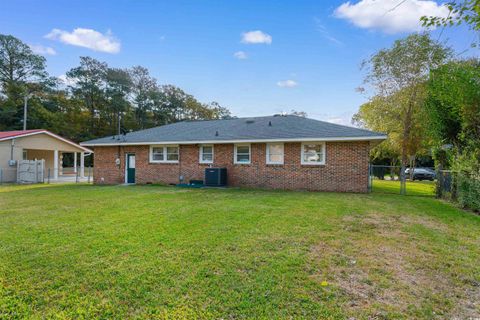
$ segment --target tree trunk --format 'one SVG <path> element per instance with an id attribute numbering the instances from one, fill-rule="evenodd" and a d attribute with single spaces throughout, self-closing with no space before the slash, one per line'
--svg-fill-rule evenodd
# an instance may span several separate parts
<path id="1" fill-rule="evenodd" d="M 416 166 L 415 164 L 416 160 L 415 156 L 413 156 L 413 159 L 410 159 L 410 165 L 409 178 L 412 182 L 413 180 L 414 174 L 414 170 Z"/>
<path id="2" fill-rule="evenodd" d="M 403 124 L 402 150 L 401 155 L 401 170 L 400 174 L 401 182 L 401 186 L 400 193 L 404 195 L 406 192 L 406 177 L 405 173 L 406 167 L 408 163 L 408 144 L 411 132 L 412 119 L 413 105 L 415 100 L 416 92 L 414 91 L 407 104 L 407 108 L 404 119 Z"/>

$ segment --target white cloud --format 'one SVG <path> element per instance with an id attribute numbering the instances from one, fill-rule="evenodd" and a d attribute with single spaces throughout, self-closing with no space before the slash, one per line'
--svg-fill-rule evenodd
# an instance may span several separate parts
<path id="1" fill-rule="evenodd" d="M 259 30 L 255 30 L 257 31 L 251 31 L 243 33 L 241 42 L 243 43 L 250 44 L 271 44 L 272 42 L 272 38 L 270 35 Z"/>
<path id="2" fill-rule="evenodd" d="M 243 60 L 248 58 L 247 54 L 243 51 L 238 51 L 234 53 L 234 57 L 238 59 Z"/>
<path id="3" fill-rule="evenodd" d="M 292 80 L 282 80 L 277 82 L 277 86 L 284 88 L 292 88 L 298 86 L 298 83 L 296 81 Z"/>
<path id="4" fill-rule="evenodd" d="M 66 44 L 88 48 L 97 51 L 105 52 L 110 53 L 119 53 L 121 45 L 119 41 L 113 37 L 110 31 L 104 34 L 92 29 L 81 28 L 77 28 L 70 32 L 58 29 L 54 29 L 44 37 L 53 40 L 58 40 Z"/>
<path id="5" fill-rule="evenodd" d="M 40 45 L 28 45 L 35 54 L 46 55 L 56 55 L 56 51 L 52 48 L 51 47 L 47 47 Z"/>
<path id="6" fill-rule="evenodd" d="M 334 14 L 337 18 L 346 19 L 358 27 L 368 29 L 378 29 L 386 33 L 410 32 L 422 30 L 420 18 L 423 16 L 435 16 L 444 17 L 448 16 L 449 10 L 445 5 L 438 5 L 435 1 L 427 0 L 406 0 L 402 2 L 398 0 L 362 0 L 354 4 L 350 2 L 343 3 L 335 10 Z"/>

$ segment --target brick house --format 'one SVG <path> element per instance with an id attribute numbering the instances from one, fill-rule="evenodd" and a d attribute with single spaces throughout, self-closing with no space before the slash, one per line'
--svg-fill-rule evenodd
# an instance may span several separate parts
<path id="1" fill-rule="evenodd" d="M 214 167 L 226 168 L 228 185 L 263 188 L 299 190 L 348 192 L 367 192 L 369 151 L 372 146 L 387 138 L 384 134 L 296 116 L 289 115 L 202 121 L 186 121 L 129 133 L 119 136 L 106 137 L 81 143 L 82 146 L 94 147 L 94 182 L 98 184 L 112 184 L 135 183 L 139 184 L 156 183 L 175 184 L 192 180 L 204 180 L 205 168 Z"/>

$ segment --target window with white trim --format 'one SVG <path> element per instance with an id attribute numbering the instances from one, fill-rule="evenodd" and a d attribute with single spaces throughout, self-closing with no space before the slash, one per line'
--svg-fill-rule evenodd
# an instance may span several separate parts
<path id="1" fill-rule="evenodd" d="M 167 146 L 166 149 L 167 161 L 169 161 L 178 162 L 179 158 L 179 147 L 177 146 Z"/>
<path id="2" fill-rule="evenodd" d="M 302 164 L 311 165 L 321 165 L 325 164 L 325 142 L 308 142 L 302 143 L 302 147 L 301 162 Z"/>
<path id="3" fill-rule="evenodd" d="M 201 145 L 199 149 L 200 149 L 199 162 L 202 163 L 213 163 L 214 155 L 214 149 L 213 145 Z"/>
<path id="4" fill-rule="evenodd" d="M 284 162 L 284 144 L 282 143 L 267 143 L 266 148 L 266 164 L 283 164 Z"/>
<path id="5" fill-rule="evenodd" d="M 150 162 L 155 163 L 177 163 L 179 159 L 179 146 L 177 145 L 171 145 L 167 146 L 150 146 Z"/>
<path id="6" fill-rule="evenodd" d="M 150 161 L 153 162 L 159 162 L 164 161 L 164 148 L 162 147 L 151 147 L 150 155 Z"/>
<path id="7" fill-rule="evenodd" d="M 235 144 L 234 149 L 234 163 L 239 164 L 250 164 L 251 160 L 251 148 L 250 144 Z"/>

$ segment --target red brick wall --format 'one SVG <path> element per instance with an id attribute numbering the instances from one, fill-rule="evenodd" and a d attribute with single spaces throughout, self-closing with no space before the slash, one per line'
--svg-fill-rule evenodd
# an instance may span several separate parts
<path id="1" fill-rule="evenodd" d="M 215 144 L 214 149 L 214 167 L 227 167 L 228 185 L 280 189 L 322 191 L 357 192 L 367 192 L 369 142 L 326 142 L 326 160 L 325 165 L 301 165 L 301 143 L 284 143 L 284 165 L 266 165 L 266 143 L 251 144 L 251 164 L 233 164 L 233 144 Z M 180 162 L 176 164 L 164 163 L 149 163 L 149 146 L 95 147 L 94 160 L 94 183 L 112 184 L 125 183 L 125 153 L 136 153 L 136 183 L 142 184 L 149 183 L 158 183 L 175 184 L 179 182 L 179 176 L 183 174 L 185 183 L 192 179 L 204 180 L 204 170 L 209 164 L 199 164 L 199 149 L 197 145 L 180 145 Z M 115 160 L 118 155 L 121 161 L 119 166 L 115 165 Z"/>

